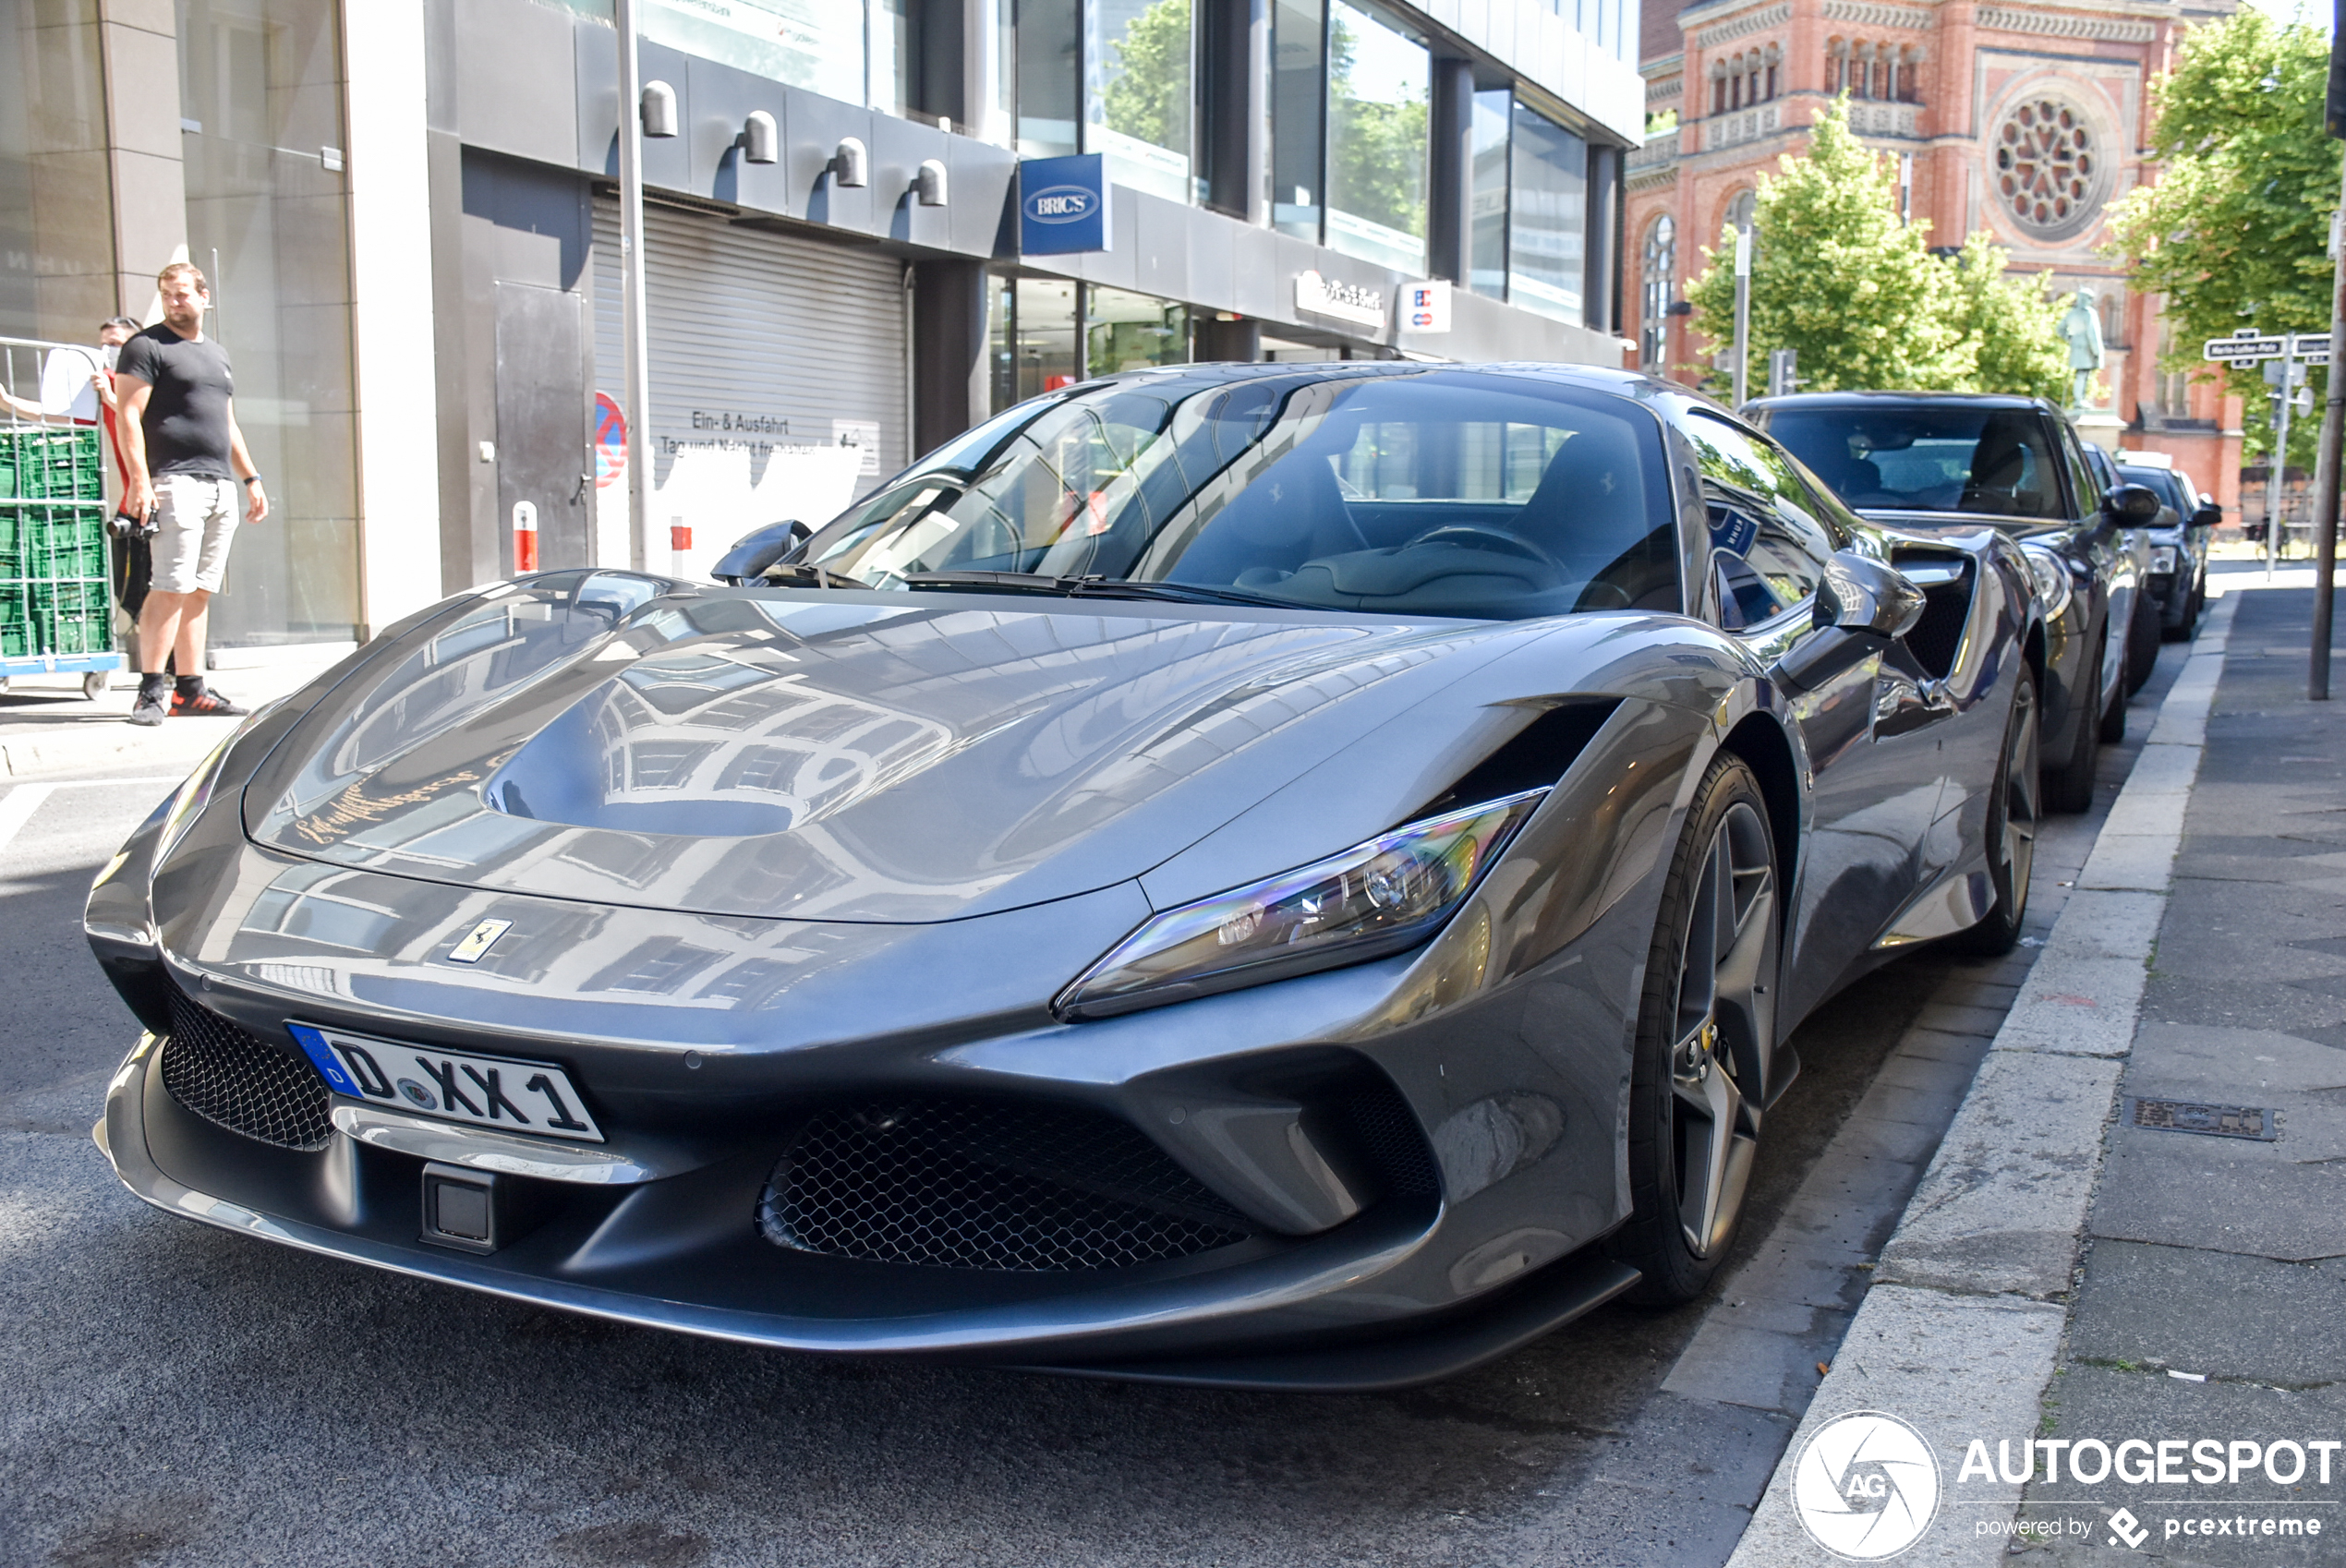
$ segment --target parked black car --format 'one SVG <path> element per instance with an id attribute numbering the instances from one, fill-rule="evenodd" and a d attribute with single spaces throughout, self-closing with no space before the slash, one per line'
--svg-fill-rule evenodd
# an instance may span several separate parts
<path id="1" fill-rule="evenodd" d="M 2098 744 L 2122 739 L 2130 681 L 2129 635 L 2147 555 L 2146 540 L 2126 538 L 2126 529 L 2143 530 L 2158 514 L 2157 496 L 2138 487 L 2099 485 L 2085 443 L 2057 408 L 2043 399 L 1988 394 L 1899 392 L 1850 392 L 1788 395 L 1757 401 L 1745 411 L 1868 519 L 1906 529 L 1966 521 L 1989 522 L 2021 542 L 2038 585 L 2046 627 L 2043 761 L 2048 806 L 2079 812 L 2090 805 Z"/>
<path id="2" fill-rule="evenodd" d="M 2221 509 L 2184 474 L 2166 463 L 2121 462 L 2116 468 L 2121 481 L 2148 488 L 2162 500 L 2161 512 L 2148 530 L 2150 557 L 2146 597 L 2158 604 L 2159 631 L 2166 640 L 2186 640 L 2193 634 L 2205 602 L 2207 561 L 2213 530 L 2221 519 Z"/>
<path id="3" fill-rule="evenodd" d="M 2127 622 L 2125 691 L 2129 699 L 2146 682 L 2155 667 L 2158 649 L 2162 639 L 2161 603 L 2151 592 L 2138 593 Z M 2101 493 L 2127 480 L 2120 475 L 2115 458 L 2090 440 L 2082 447 L 2093 471 L 2096 487 Z M 2130 546 L 2139 543 L 2138 567 L 2146 585 L 2154 551 L 2151 528 L 2131 528 L 2124 531 Z"/>

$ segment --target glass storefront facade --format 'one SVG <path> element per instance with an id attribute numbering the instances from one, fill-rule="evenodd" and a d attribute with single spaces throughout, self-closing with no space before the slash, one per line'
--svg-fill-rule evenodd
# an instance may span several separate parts
<path id="1" fill-rule="evenodd" d="M 98 323 L 115 313 L 111 201 L 96 0 L 0 0 L 0 335 L 92 344 Z"/>
<path id="2" fill-rule="evenodd" d="M 1131 291 L 1060 279 L 1022 277 L 998 280 L 989 303 L 990 404 L 998 412 L 1025 399 L 1091 378 L 1126 370 L 1188 363 L 1191 359 L 1191 312 L 1183 305 Z M 1080 362 L 1075 349 L 1080 339 L 1083 348 Z"/>
<path id="3" fill-rule="evenodd" d="M 1509 200 L 1508 297 L 1511 304 L 1562 320 L 1578 322 L 1584 318 L 1585 242 L 1588 210 L 1586 139 L 1518 101 L 1515 105 Z"/>
<path id="4" fill-rule="evenodd" d="M 1334 249 L 1409 273 L 1424 271 L 1431 54 L 1422 41 L 1379 12 L 1332 0 L 1328 25 L 1326 218 L 1324 243 Z"/>
<path id="5" fill-rule="evenodd" d="M 177 0 L 188 256 L 212 280 L 215 308 L 209 329 L 227 349 L 236 370 L 237 419 L 272 496 L 272 516 L 239 535 L 225 591 L 212 609 L 212 636 L 221 645 L 350 638 L 357 623 L 357 517 L 347 193 L 343 166 L 343 69 L 334 6 L 316 0 Z"/>
<path id="6" fill-rule="evenodd" d="M 1191 0 L 1022 0 L 1017 8 L 1018 151 L 1025 158 L 1088 152 L 1104 154 L 1111 182 L 1185 204 L 1195 199 L 1196 32 Z"/>
<path id="7" fill-rule="evenodd" d="M 640 35 L 644 40 L 832 98 L 901 115 L 905 111 L 915 69 L 913 19 L 915 0 L 638 0 Z M 612 0 L 540 0 L 574 14 L 608 22 L 613 18 Z"/>

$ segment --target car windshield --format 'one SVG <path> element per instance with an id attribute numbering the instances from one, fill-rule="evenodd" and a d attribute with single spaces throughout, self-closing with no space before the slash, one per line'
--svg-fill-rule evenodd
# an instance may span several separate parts
<path id="1" fill-rule="evenodd" d="M 2195 499 L 2189 497 L 2171 470 L 2121 464 L 2118 471 L 2121 482 L 2141 485 L 2151 489 L 2165 504 L 2175 512 L 2176 517 L 2159 519 L 2159 526 L 2172 526 L 2179 519 L 2186 519 L 2195 508 Z"/>
<path id="2" fill-rule="evenodd" d="M 1381 368 L 1348 373 L 1148 377 L 1109 382 L 1042 405 L 976 476 L 918 470 L 825 526 L 799 556 L 800 568 L 877 588 L 1004 587 L 1183 595 L 1316 609 L 1504 619 L 1602 609 L 1680 609 L 1678 554 L 1658 417 L 1629 400 L 1515 375 Z M 950 573 L 1010 573 L 1017 579 L 946 578 Z"/>
<path id="3" fill-rule="evenodd" d="M 2025 518 L 2059 518 L 2062 513 L 2057 460 L 2043 419 L 2032 409 L 1956 404 L 1899 406 L 1870 402 L 1865 404 L 1780 408 L 1768 411 L 1766 428 L 1853 508 L 1965 513 Z"/>

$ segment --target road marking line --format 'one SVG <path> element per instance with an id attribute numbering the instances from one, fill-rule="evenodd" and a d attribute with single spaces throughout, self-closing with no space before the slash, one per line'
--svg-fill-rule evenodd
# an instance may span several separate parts
<path id="1" fill-rule="evenodd" d="M 14 786 L 0 801 L 0 850 L 5 850 L 8 843 L 51 793 L 55 785 L 45 783 L 30 783 Z"/>

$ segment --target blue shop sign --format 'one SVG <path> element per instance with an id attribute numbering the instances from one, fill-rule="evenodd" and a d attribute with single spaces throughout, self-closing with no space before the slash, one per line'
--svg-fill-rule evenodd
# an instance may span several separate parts
<path id="1" fill-rule="evenodd" d="M 1101 153 L 1022 161 L 1020 167 L 1021 251 L 1027 256 L 1109 250 L 1109 187 Z"/>

